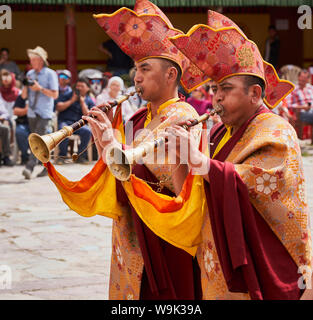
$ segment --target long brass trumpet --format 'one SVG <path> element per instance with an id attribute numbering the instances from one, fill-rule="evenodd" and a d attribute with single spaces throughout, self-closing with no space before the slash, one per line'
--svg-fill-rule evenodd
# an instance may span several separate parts
<path id="1" fill-rule="evenodd" d="M 107 150 L 106 155 L 106 162 L 109 169 L 113 176 L 117 179 L 121 181 L 128 181 L 132 172 L 132 166 L 144 157 L 150 153 L 156 148 L 166 142 L 166 138 L 162 137 L 149 142 L 144 142 L 140 144 L 135 148 L 123 150 L 119 147 L 113 146 Z M 194 119 L 189 125 L 185 124 L 181 126 L 187 130 L 188 128 L 196 125 L 207 120 L 211 116 L 217 114 L 221 114 L 223 111 L 222 107 L 216 106 L 212 111 L 201 116 L 197 119 Z"/>
<path id="2" fill-rule="evenodd" d="M 47 163 L 50 159 L 50 152 L 61 142 L 83 126 L 87 124 L 86 120 L 81 119 L 69 126 L 65 126 L 61 129 L 55 132 L 41 136 L 35 133 L 30 134 L 28 138 L 30 148 L 35 157 L 43 163 Z M 96 106 L 104 112 L 108 112 L 113 107 L 122 103 L 127 100 L 136 93 L 141 93 L 137 90 L 121 97 L 120 99 L 110 103 L 110 106 L 103 104 Z"/>

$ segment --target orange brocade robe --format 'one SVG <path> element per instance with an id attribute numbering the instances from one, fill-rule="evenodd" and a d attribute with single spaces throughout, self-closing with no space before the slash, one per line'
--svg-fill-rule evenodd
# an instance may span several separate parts
<path id="1" fill-rule="evenodd" d="M 219 142 L 227 135 L 225 126 L 221 124 L 212 129 L 211 134 L 213 145 L 211 152 L 214 158 L 210 160 L 209 183 L 205 184 L 209 214 L 205 216 L 202 233 L 203 241 L 197 253 L 198 260 L 201 268 L 203 295 L 210 299 L 220 299 L 233 298 L 231 292 L 248 292 L 251 299 L 299 299 L 302 293 L 297 283 L 302 283 L 300 270 L 305 266 L 311 267 L 311 239 L 308 221 L 308 208 L 305 193 L 301 153 L 296 134 L 288 122 L 262 106 L 234 135 L 225 142 L 220 150 L 216 152 Z"/>
<path id="2" fill-rule="evenodd" d="M 90 173 L 81 180 L 76 182 L 69 181 L 58 173 L 51 164 L 47 165 L 50 178 L 56 185 L 64 201 L 72 209 L 81 215 L 87 217 L 96 214 L 104 215 L 113 218 L 111 273 L 109 299 L 190 299 L 201 298 L 201 288 L 200 271 L 194 258 L 200 239 L 201 222 L 196 214 L 189 215 L 185 212 L 192 212 L 201 215 L 205 207 L 205 197 L 202 182 L 192 183 L 194 177 L 190 176 L 179 197 L 175 197 L 172 188 L 171 173 L 177 166 L 168 166 L 163 164 L 150 166 L 153 175 L 142 165 L 134 165 L 131 181 L 123 183 L 123 188 L 120 182 L 117 182 L 100 159 Z M 172 99 L 160 106 L 158 112 L 162 125 L 166 125 L 167 118 L 172 117 L 182 120 L 198 117 L 196 111 L 189 105 L 176 99 Z M 141 109 L 133 116 L 135 132 L 147 125 L 147 109 Z M 165 177 L 169 178 L 162 192 L 158 194 L 147 184 L 135 176 L 143 178 L 147 181 L 155 182 Z M 171 237 L 164 239 L 162 232 L 158 232 L 154 225 L 167 227 L 171 226 Z M 176 233 L 176 229 L 182 230 L 186 236 L 194 235 L 179 244 L 181 236 Z M 199 142 L 201 131 L 201 124 L 193 128 L 195 136 Z M 192 192 L 197 194 L 197 199 L 191 203 L 190 199 L 192 185 Z M 144 219 L 144 211 L 149 211 L 153 218 Z M 137 142 L 145 139 L 144 133 L 135 138 Z M 183 221 L 188 222 L 184 231 L 180 226 Z M 168 214 L 165 221 L 164 221 L 164 214 Z M 184 274 L 184 269 L 189 272 Z"/>
<path id="3" fill-rule="evenodd" d="M 311 266 L 311 237 L 308 222 L 308 207 L 304 190 L 304 178 L 300 151 L 295 131 L 285 120 L 272 113 L 260 113 L 248 123 L 236 141 L 230 140 L 219 152 L 220 156 L 228 148 L 225 160 L 211 160 L 212 165 L 210 175 L 212 187 L 208 192 L 214 195 L 215 178 L 220 173 L 230 168 L 237 180 L 238 185 L 243 186 L 248 196 L 248 202 L 257 214 L 255 221 L 262 220 L 262 227 L 267 233 L 266 237 L 274 239 L 276 250 L 281 244 L 290 265 L 294 264 L 293 271 L 304 265 Z M 265 261 L 250 254 L 237 269 L 238 262 L 232 252 L 223 251 L 223 245 L 232 249 L 232 236 L 243 235 L 242 243 L 234 241 L 241 253 L 244 249 L 254 248 L 253 235 L 246 234 L 249 226 L 240 220 L 235 229 L 232 225 L 223 225 L 223 221 L 216 221 L 208 208 L 214 209 L 214 204 L 206 202 L 205 192 L 208 188 L 202 177 L 188 175 L 181 193 L 177 198 L 156 193 L 142 181 L 133 176 L 129 182 L 123 183 L 129 201 L 136 209 L 140 218 L 153 232 L 166 241 L 196 257 L 201 270 L 202 299 L 280 299 L 276 292 L 267 292 L 266 282 L 269 276 L 257 268 Z M 115 193 L 107 194 L 107 190 L 115 188 L 115 181 L 105 169 L 105 165 L 100 160 L 85 180 L 91 185 L 82 187 L 83 180 L 74 184 L 57 174 L 50 163 L 48 167 L 49 175 L 58 188 L 65 202 L 74 210 L 83 216 L 102 214 L 114 218 L 112 264 L 111 270 L 110 299 L 139 299 L 143 262 L 132 220 L 127 208 L 118 204 Z M 98 195 L 95 199 L 101 199 L 101 193 L 106 199 L 91 201 L 87 206 L 83 201 L 77 205 L 73 199 L 73 189 L 83 200 L 86 192 L 92 192 Z M 254 270 L 256 274 L 256 284 L 260 279 L 261 285 L 250 293 L 246 281 L 251 274 L 245 275 L 246 270 Z M 268 274 L 275 276 L 270 279 L 279 280 L 275 285 L 279 288 L 281 280 L 286 281 L 284 296 L 288 296 L 288 279 L 274 277 L 282 274 L 270 269 L 270 264 Z M 224 201 L 216 206 L 227 207 L 227 203 L 232 203 L 232 196 L 228 202 L 224 195 L 220 193 L 222 189 L 217 189 L 216 198 Z M 293 282 L 290 289 L 290 297 L 294 298 L 298 294 Z M 108 187 L 103 194 L 98 184 L 103 185 L 104 181 Z M 229 238 L 226 244 L 219 230 L 225 232 Z M 233 189 L 228 191 L 230 195 L 238 192 L 235 184 Z M 285 265 L 276 265 L 280 272 Z M 106 203 L 111 196 L 111 201 Z M 227 188 L 227 180 L 224 184 Z"/>

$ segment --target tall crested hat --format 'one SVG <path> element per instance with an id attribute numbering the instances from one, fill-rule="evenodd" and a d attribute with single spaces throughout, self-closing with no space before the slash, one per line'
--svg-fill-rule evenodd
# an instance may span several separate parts
<path id="1" fill-rule="evenodd" d="M 138 15 L 147 14 L 155 14 L 160 16 L 167 24 L 169 26 L 172 28 L 174 28 L 172 24 L 166 15 L 154 4 L 147 0 L 136 0 L 135 7 L 134 5 L 134 10 Z"/>
<path id="2" fill-rule="evenodd" d="M 181 69 L 182 72 L 181 85 L 188 93 L 201 84 L 207 81 L 210 78 L 197 67 L 179 50 L 170 42 L 168 38 L 178 35 L 184 35 L 182 31 L 175 29 L 169 20 L 159 8 L 147 0 L 136 0 L 135 11 L 123 7 L 111 14 L 99 14 L 94 16 L 97 22 L 125 53 L 131 57 L 134 61 L 139 62 L 149 58 L 162 58 L 170 60 L 176 63 Z"/>
<path id="3" fill-rule="evenodd" d="M 294 86 L 291 82 L 279 78 L 273 66 L 265 61 L 263 59 L 256 44 L 247 38 L 240 28 L 232 21 L 228 18 L 219 13 L 209 10 L 208 25 L 199 24 L 192 27 L 187 34 L 173 36 L 169 40 L 202 71 L 210 78 L 217 82 L 220 82 L 229 77 L 237 75 L 253 75 L 259 77 L 265 81 L 266 88 L 264 101 L 269 108 L 273 108 L 285 97 L 293 90 Z"/>

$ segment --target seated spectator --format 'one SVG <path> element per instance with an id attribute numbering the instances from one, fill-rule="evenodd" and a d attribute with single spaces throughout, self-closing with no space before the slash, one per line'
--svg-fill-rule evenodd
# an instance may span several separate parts
<path id="1" fill-rule="evenodd" d="M 308 102 L 308 109 L 307 107 L 306 111 L 302 111 L 300 114 L 300 121 L 301 121 L 306 124 L 313 125 L 313 112 L 312 103 Z"/>
<path id="2" fill-rule="evenodd" d="M 65 70 L 56 70 L 56 72 L 58 76 L 59 90 L 59 94 L 58 99 L 54 100 L 54 111 L 56 111 L 56 106 L 57 102 L 62 101 L 64 98 L 67 99 L 70 93 L 71 95 L 72 91 L 72 88 L 70 84 L 71 82 L 71 73 L 69 70 L 63 69 Z"/>
<path id="3" fill-rule="evenodd" d="M 312 108 L 313 102 L 313 87 L 309 84 L 310 78 L 310 74 L 307 70 L 303 69 L 298 76 L 298 83 L 295 88 L 292 92 L 287 98 L 288 107 L 295 113 L 298 119 L 302 122 L 309 124 L 313 124 L 313 112 Z"/>
<path id="4" fill-rule="evenodd" d="M 104 89 L 101 94 L 97 97 L 96 102 L 97 105 L 108 102 L 112 102 L 119 99 L 122 95 L 122 93 L 124 90 L 124 82 L 120 77 L 116 76 L 110 78 L 108 82 L 107 88 Z M 136 111 L 137 110 L 133 107 L 131 105 L 128 101 L 126 101 L 122 103 L 122 112 L 123 122 L 126 123 L 130 118 Z M 115 106 L 113 109 L 113 116 L 114 116 L 116 108 Z"/>
<path id="5" fill-rule="evenodd" d="M 81 119 L 83 115 L 86 115 L 90 109 L 94 106 L 94 103 L 90 97 L 89 94 L 90 89 L 88 81 L 84 79 L 78 79 L 74 87 L 74 91 L 70 92 L 59 97 L 56 102 L 56 109 L 59 113 L 58 114 L 58 124 L 59 130 L 65 126 L 70 125 L 77 121 Z M 78 148 L 79 155 L 87 146 L 91 138 L 91 131 L 88 126 L 84 126 L 77 131 L 73 134 L 79 135 L 80 139 L 80 144 Z M 60 151 L 59 156 L 61 157 L 58 161 L 59 164 L 64 163 L 64 159 L 67 154 L 68 143 L 68 139 L 66 139 L 60 143 L 59 148 Z M 79 157 L 77 162 L 82 163 L 87 162 L 86 151 Z"/>
<path id="6" fill-rule="evenodd" d="M 137 111 L 140 108 L 147 104 L 147 101 L 143 100 L 141 96 L 137 93 L 135 93 L 135 94 L 128 99 L 128 100 L 131 105 L 133 109 Z M 128 89 L 127 87 L 126 93 L 128 94 L 135 91 L 134 79 L 135 75 L 135 68 L 132 68 L 129 72 L 129 76 L 132 84 Z"/>
<path id="7" fill-rule="evenodd" d="M 201 115 L 205 113 L 209 110 L 212 109 L 212 100 L 207 100 L 205 97 L 205 90 L 200 86 L 191 92 L 191 95 L 188 99 L 187 97 L 187 102 L 195 108 L 199 115 Z"/>
<path id="8" fill-rule="evenodd" d="M 10 155 L 10 133 L 11 131 L 8 120 L 9 120 L 9 114 L 3 104 L 0 104 L 0 134 L 1 148 L 0 152 L 1 152 L 0 160 L 0 164 L 4 164 L 6 166 L 13 166 L 14 164 L 9 157 Z"/>
<path id="9" fill-rule="evenodd" d="M 12 120 L 13 114 L 13 108 L 15 101 L 22 91 L 16 87 L 16 85 L 15 74 L 3 68 L 0 72 L 0 103 L 4 105 L 4 106 L 7 110 L 9 115 L 9 119 Z"/>
<path id="10" fill-rule="evenodd" d="M 309 74 L 310 72 L 311 82 L 310 80 L 312 86 L 313 84 L 313 65 L 312 65 L 308 68 Z"/>
<path id="11" fill-rule="evenodd" d="M 58 76 L 59 86 L 59 99 L 61 95 L 66 95 L 72 92 L 72 89 L 70 85 L 72 76 L 70 71 L 65 69 L 63 70 L 57 70 L 56 72 Z"/>
<path id="12" fill-rule="evenodd" d="M 295 114 L 291 112 L 288 108 L 287 98 L 284 98 L 273 110 L 272 108 L 272 112 L 279 115 L 294 126 L 294 125 L 296 118 Z"/>
<path id="13" fill-rule="evenodd" d="M 15 133 L 16 137 L 16 141 L 19 149 L 21 152 L 21 164 L 25 166 L 29 158 L 28 151 L 29 148 L 28 139 L 30 132 L 27 115 L 28 108 L 28 104 L 27 104 L 25 99 L 23 99 L 20 94 L 20 96 L 16 99 L 13 109 L 14 115 L 18 117 L 15 119 L 16 125 Z"/>
<path id="14" fill-rule="evenodd" d="M 87 77 L 90 85 L 91 91 L 93 93 L 94 99 L 95 104 L 96 102 L 96 98 L 108 84 L 108 77 L 104 76 L 103 74 L 99 72 L 94 72 L 96 73 L 91 74 Z"/>
<path id="15" fill-rule="evenodd" d="M 7 48 L 1 48 L 0 53 L 0 70 L 5 69 L 15 74 L 16 77 L 18 77 L 20 73 L 20 70 L 16 63 L 14 61 L 10 61 L 9 58 L 9 49 Z"/>

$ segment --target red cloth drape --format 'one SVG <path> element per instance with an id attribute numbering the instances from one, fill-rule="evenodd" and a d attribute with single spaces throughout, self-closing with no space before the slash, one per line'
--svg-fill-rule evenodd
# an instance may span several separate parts
<path id="1" fill-rule="evenodd" d="M 219 258 L 228 289 L 232 292 L 249 292 L 252 299 L 299 299 L 302 293 L 297 284 L 299 278 L 298 267 L 286 249 L 257 210 L 251 204 L 247 187 L 235 169 L 234 165 L 229 162 L 224 162 L 234 146 L 243 134 L 249 124 L 257 114 L 268 112 L 266 108 L 262 108 L 243 125 L 218 153 L 214 160 L 210 160 L 209 179 L 211 183 L 206 183 L 205 188 L 214 239 Z M 225 130 L 224 125 L 218 125 L 212 132 L 214 147 L 215 149 Z"/>
<path id="2" fill-rule="evenodd" d="M 202 295 L 201 287 L 200 270 L 196 259 L 183 250 L 172 245 L 163 240 L 153 233 L 142 221 L 133 207 L 129 204 L 131 207 L 132 218 L 144 261 L 144 270 L 142 278 L 140 300 L 170 300 L 174 299 L 187 300 L 201 299 Z M 147 108 L 142 108 L 129 120 L 133 121 L 133 137 L 126 124 L 125 134 L 127 143 L 130 143 L 137 130 L 143 129 L 147 114 Z M 135 165 L 132 172 L 138 177 L 150 182 L 157 182 L 156 177 L 143 165 Z M 117 189 L 118 201 L 124 205 L 128 204 L 127 196 L 120 182 L 117 181 Z M 162 193 L 171 196 L 175 196 L 170 190 L 163 188 Z M 156 186 L 151 184 L 152 189 L 156 191 Z"/>

